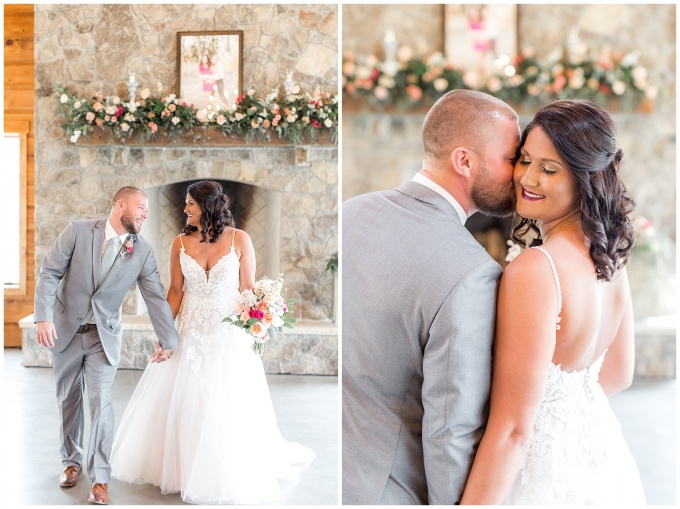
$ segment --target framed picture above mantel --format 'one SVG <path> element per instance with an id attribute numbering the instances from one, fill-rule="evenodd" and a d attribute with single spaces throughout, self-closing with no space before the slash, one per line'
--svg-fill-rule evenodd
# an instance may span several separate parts
<path id="1" fill-rule="evenodd" d="M 229 109 L 243 93 L 243 31 L 177 32 L 177 63 L 176 67 L 177 79 L 177 95 L 189 104 L 193 103 L 207 117 L 221 109 Z"/>

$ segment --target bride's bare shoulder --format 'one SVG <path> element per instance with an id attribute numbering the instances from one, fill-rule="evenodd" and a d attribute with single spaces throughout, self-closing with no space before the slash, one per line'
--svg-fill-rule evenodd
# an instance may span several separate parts
<path id="1" fill-rule="evenodd" d="M 186 237 L 181 234 L 176 236 L 175 236 L 172 241 L 170 247 L 171 251 L 179 251 L 182 246 L 183 248 L 183 244 Z"/>
<path id="2" fill-rule="evenodd" d="M 251 242 L 250 236 L 243 230 L 238 229 L 230 227 L 227 233 L 227 236 L 231 242 L 232 237 L 234 239 L 234 243 L 238 245 L 239 243 L 244 242 Z"/>
<path id="3" fill-rule="evenodd" d="M 548 257 L 538 249 L 525 249 L 507 265 L 503 273 L 501 279 L 501 288 L 516 290 L 517 289 L 526 288 L 531 289 L 531 293 L 535 295 L 542 293 L 555 292 L 554 288 L 555 284 L 551 266 Z"/>

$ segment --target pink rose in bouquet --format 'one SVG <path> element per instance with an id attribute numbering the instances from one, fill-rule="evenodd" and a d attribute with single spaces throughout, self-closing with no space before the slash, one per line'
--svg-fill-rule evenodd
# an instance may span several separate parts
<path id="1" fill-rule="evenodd" d="M 281 294 L 283 283 L 282 273 L 277 280 L 273 281 L 265 277 L 256 283 L 255 288 L 244 290 L 239 296 L 234 314 L 222 320 L 241 329 L 254 338 L 252 351 L 262 356 L 266 348 L 266 342 L 271 339 L 269 334 L 275 331 L 282 332 L 282 327 L 293 328 L 292 324 L 295 323 L 295 319 L 288 310 L 288 304 L 293 303 L 294 299 L 284 299 Z"/>

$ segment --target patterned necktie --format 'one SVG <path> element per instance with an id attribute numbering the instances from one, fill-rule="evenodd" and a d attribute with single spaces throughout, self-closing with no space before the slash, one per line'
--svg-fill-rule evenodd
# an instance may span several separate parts
<path id="1" fill-rule="evenodd" d="M 111 238 L 109 247 L 103 255 L 100 267 L 97 289 L 100 287 L 108 275 L 115 261 L 118 250 L 118 244 L 120 241 L 120 237 L 116 236 Z M 82 323 L 83 324 L 91 323 L 93 316 L 93 311 L 91 307 Z"/>

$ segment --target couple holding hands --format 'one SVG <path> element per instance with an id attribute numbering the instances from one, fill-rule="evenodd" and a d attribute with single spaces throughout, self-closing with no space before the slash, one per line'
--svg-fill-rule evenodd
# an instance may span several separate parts
<path id="1" fill-rule="evenodd" d="M 276 499 L 280 493 L 278 479 L 295 479 L 302 468 L 293 464 L 309 462 L 315 455 L 309 448 L 285 440 L 280 434 L 260 357 L 251 350 L 252 337 L 239 328 L 221 321 L 234 311 L 241 290 L 255 288 L 255 254 L 249 234 L 235 228 L 227 197 L 215 181 L 200 181 L 189 186 L 185 200 L 186 227 L 172 242 L 170 252 L 170 285 L 166 299 L 151 245 L 138 233 L 147 216 L 148 200 L 143 190 L 124 186 L 113 197 L 109 218 L 72 221 L 56 240 L 43 261 L 36 287 L 34 318 L 38 342 L 52 351 L 60 424 L 61 458 L 64 469 L 59 480 L 60 487 L 75 486 L 84 467 L 92 485 L 88 500 L 99 505 L 109 503 L 108 484 L 111 476 L 132 483 L 149 483 L 160 487 L 162 493 L 180 492 L 183 500 L 192 503 L 251 503 Z M 131 398 L 114 440 L 114 418 L 111 390 L 120 356 L 123 337 L 122 302 L 132 285 L 138 284 L 159 343 Z M 85 385 L 87 389 L 91 426 L 87 456 L 83 459 L 84 405 Z"/>

